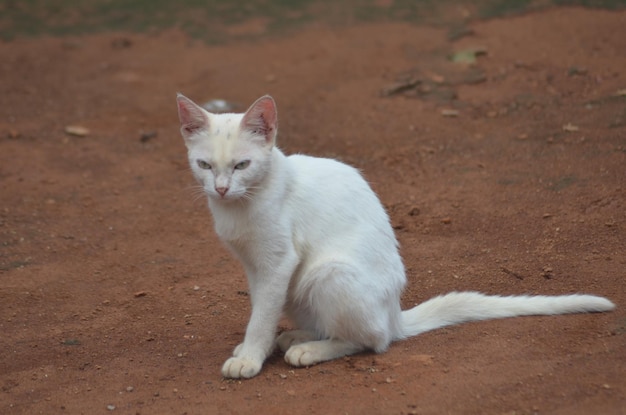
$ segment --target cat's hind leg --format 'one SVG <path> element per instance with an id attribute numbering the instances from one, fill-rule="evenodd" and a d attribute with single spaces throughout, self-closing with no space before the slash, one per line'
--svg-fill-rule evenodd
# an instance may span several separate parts
<path id="1" fill-rule="evenodd" d="M 276 344 L 282 352 L 286 352 L 291 346 L 303 343 L 312 341 L 317 339 L 314 333 L 306 330 L 289 330 L 291 331 L 286 331 L 280 334 L 276 340 Z"/>
<path id="2" fill-rule="evenodd" d="M 298 331 L 293 335 L 285 333 L 280 345 L 282 351 L 286 349 L 285 360 L 290 364 L 296 366 L 307 366 L 367 350 L 382 352 L 388 347 L 399 327 L 400 310 L 395 290 L 385 286 L 385 282 L 367 275 L 367 271 L 347 262 L 329 261 L 309 270 L 295 290 L 291 311 L 298 326 L 309 330 L 303 339 L 302 331 Z M 303 341 L 308 335 L 312 341 Z"/>
<path id="3" fill-rule="evenodd" d="M 289 348 L 285 354 L 285 361 L 293 366 L 300 367 L 313 365 L 322 362 L 353 354 L 366 349 L 362 346 L 356 345 L 352 343 L 336 339 L 328 339 L 326 340 L 311 341 L 293 345 Z"/>

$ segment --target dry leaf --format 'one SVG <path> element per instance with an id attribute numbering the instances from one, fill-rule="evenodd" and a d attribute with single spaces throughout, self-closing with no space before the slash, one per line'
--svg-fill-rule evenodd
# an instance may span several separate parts
<path id="1" fill-rule="evenodd" d="M 406 91 L 415 88 L 419 83 L 420 85 L 421 80 L 416 78 L 412 78 L 408 80 L 395 83 L 389 86 L 384 88 L 381 92 L 381 96 L 386 97 Z"/>
<path id="2" fill-rule="evenodd" d="M 487 54 L 487 47 L 477 47 L 475 48 L 467 49 L 455 52 L 450 56 L 450 61 L 457 63 L 461 63 L 472 64 L 476 62 L 478 56 Z"/>

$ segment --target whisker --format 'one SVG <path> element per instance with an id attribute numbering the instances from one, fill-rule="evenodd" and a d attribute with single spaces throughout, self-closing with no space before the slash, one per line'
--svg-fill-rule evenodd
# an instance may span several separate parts
<path id="1" fill-rule="evenodd" d="M 183 189 L 183 191 L 187 192 L 191 195 L 192 203 L 196 203 L 200 200 L 202 200 L 206 198 L 206 193 L 204 189 L 201 185 L 191 185 Z"/>

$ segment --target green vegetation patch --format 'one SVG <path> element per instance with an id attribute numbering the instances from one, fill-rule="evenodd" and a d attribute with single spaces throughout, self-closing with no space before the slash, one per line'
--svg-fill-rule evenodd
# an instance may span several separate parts
<path id="1" fill-rule="evenodd" d="M 519 13 L 553 5 L 574 5 L 614 9 L 626 7 L 626 0 L 560 0 L 542 1 L 538 7 L 532 0 L 440 0 L 347 0 L 339 2 L 332 0 L 182 0 L 175 1 L 167 0 L 0 0 L 0 37 L 6 40 L 20 36 L 61 35 L 75 35 L 107 31 L 146 32 L 171 28 L 179 28 L 196 38 L 212 42 L 220 42 L 237 35 L 228 32 L 227 27 L 257 19 L 263 19 L 268 33 L 276 33 L 314 21 L 319 21 L 334 25 L 343 25 L 356 22 L 390 20 L 441 24 L 451 24 L 454 19 L 464 19 L 457 14 L 445 12 L 463 7 L 484 19 Z"/>

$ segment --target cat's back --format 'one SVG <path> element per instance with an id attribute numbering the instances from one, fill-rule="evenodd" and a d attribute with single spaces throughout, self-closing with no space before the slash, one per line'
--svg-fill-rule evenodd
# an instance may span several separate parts
<path id="1" fill-rule="evenodd" d="M 353 195 L 360 194 L 364 197 L 374 196 L 373 192 L 365 180 L 357 169 L 349 165 L 333 159 L 316 157 L 296 154 L 288 157 L 297 186 L 309 192 L 325 194 L 328 196 L 334 195 L 349 194 Z"/>
<path id="2" fill-rule="evenodd" d="M 399 291 L 404 283 L 404 273 L 401 259 L 397 250 L 397 242 L 387 214 L 377 196 L 357 169 L 335 160 L 298 155 L 288 157 L 292 175 L 290 181 L 292 185 L 287 202 L 290 212 L 293 240 L 297 251 L 308 266 L 329 262 L 341 261 L 349 263 L 383 278 L 394 280 Z"/>
<path id="3" fill-rule="evenodd" d="M 357 169 L 336 160 L 302 155 L 292 155 L 287 158 L 291 167 L 292 199 L 293 207 L 313 220 L 318 219 L 324 219 L 335 222 L 339 220 L 345 223 L 353 223 L 365 221 L 386 223 L 388 218 L 378 198 L 369 185 Z"/>

